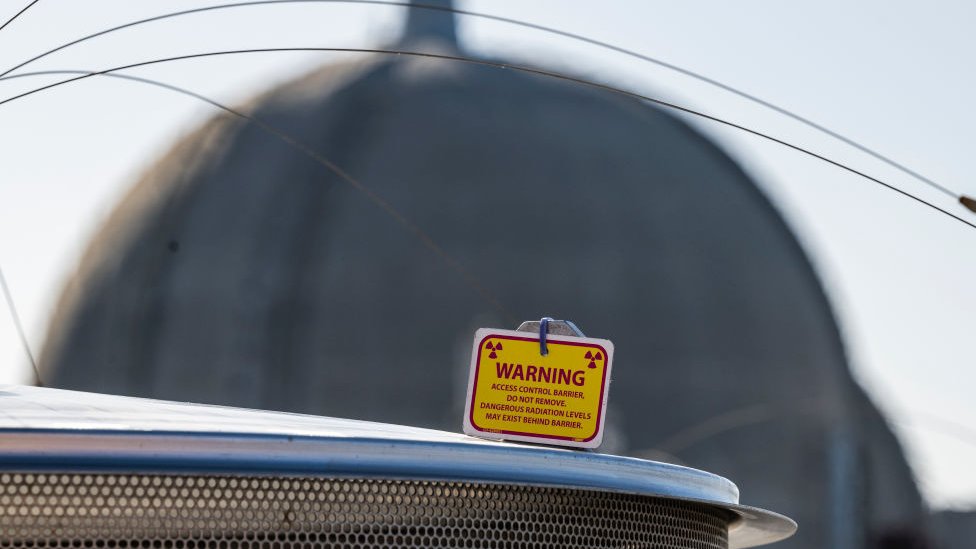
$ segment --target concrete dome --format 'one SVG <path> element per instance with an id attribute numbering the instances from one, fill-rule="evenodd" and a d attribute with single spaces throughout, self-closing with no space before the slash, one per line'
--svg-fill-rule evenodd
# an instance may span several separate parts
<path id="1" fill-rule="evenodd" d="M 510 71 L 444 61 L 376 58 L 362 64 L 329 67 L 267 93 L 253 104 L 256 117 L 288 132 L 363 183 L 446 252 L 446 260 L 367 196 L 302 154 L 256 127 L 223 114 L 174 147 L 131 191 L 96 237 L 64 295 L 42 356 L 42 375 L 56 387 L 302 412 L 459 430 L 471 333 L 478 326 L 508 327 L 545 315 L 575 320 L 588 335 L 613 339 L 617 348 L 608 420 L 608 451 L 672 459 L 731 477 L 754 502 L 799 518 L 801 532 L 783 547 L 822 547 L 832 542 L 828 521 L 836 437 L 856 437 L 858 409 L 837 327 L 813 269 L 776 210 L 737 165 L 699 133 L 667 113 L 612 94 Z M 452 261 L 478 280 L 465 278 Z"/>

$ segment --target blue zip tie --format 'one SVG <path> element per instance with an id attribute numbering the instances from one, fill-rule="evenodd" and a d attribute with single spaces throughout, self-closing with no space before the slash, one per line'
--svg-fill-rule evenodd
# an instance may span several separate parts
<path id="1" fill-rule="evenodd" d="M 550 317 L 543 317 L 540 321 L 539 335 L 540 351 L 540 355 L 544 356 L 548 355 L 548 350 L 546 342 L 546 339 L 548 331 L 548 326 L 549 322 L 555 320 Z"/>

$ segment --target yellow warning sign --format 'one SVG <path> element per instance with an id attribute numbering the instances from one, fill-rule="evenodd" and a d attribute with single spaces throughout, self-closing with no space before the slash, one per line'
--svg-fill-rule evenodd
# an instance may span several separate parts
<path id="1" fill-rule="evenodd" d="M 464 433 L 484 438 L 526 441 L 556 445 L 595 448 L 601 443 L 613 350 L 611 341 L 601 339 L 548 335 L 546 339 L 547 354 L 542 354 L 538 335 L 530 332 L 480 329 L 475 336 L 464 422 Z"/>

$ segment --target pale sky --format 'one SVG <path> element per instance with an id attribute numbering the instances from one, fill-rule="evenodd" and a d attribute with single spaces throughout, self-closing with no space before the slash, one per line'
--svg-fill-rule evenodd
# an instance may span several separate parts
<path id="1" fill-rule="evenodd" d="M 459 2 L 459 7 L 540 23 L 616 44 L 694 70 L 783 106 L 865 144 L 956 190 L 976 197 L 972 163 L 976 141 L 976 109 L 971 100 L 976 82 L 976 5 L 970 2 L 851 2 L 832 0 L 810 4 L 765 1 L 709 2 L 482 0 Z M 723 145 L 770 194 L 806 246 L 823 279 L 840 321 L 856 375 L 884 410 L 905 445 L 925 496 L 934 507 L 976 506 L 976 410 L 972 312 L 976 310 L 976 230 L 836 168 L 711 123 L 694 122 Z M 113 79 L 91 79 L 0 106 L 0 259 L 35 353 L 41 348 L 52 306 L 92 232 L 139 173 L 171 142 L 214 112 L 210 106 L 165 91 Z M 21 69 L 99 69 L 153 58 L 220 49 L 267 47 L 373 47 L 392 40 L 405 14 L 401 7 L 308 4 L 229 9 L 141 27 L 92 41 Z M 464 19 L 459 23 L 463 44 L 471 50 L 608 80 L 632 90 L 679 102 L 776 135 L 846 162 L 976 222 L 976 216 L 912 179 L 779 116 L 665 70 L 586 45 L 498 23 Z M 224 2 L 217 0 L 43 0 L 0 34 L 0 66 L 4 69 L 62 42 L 137 18 Z M 132 71 L 232 103 L 326 62 L 359 55 L 277 53 L 180 62 Z M 0 302 L 0 383 L 25 383 L 30 373 L 6 307 Z M 41 77 L 0 82 L 0 99 L 53 80 Z M 19 10 L 28 0 L 0 0 L 0 22 Z"/>

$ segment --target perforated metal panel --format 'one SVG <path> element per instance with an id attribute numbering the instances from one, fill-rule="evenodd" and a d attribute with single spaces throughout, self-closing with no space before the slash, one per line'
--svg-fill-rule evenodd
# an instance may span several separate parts
<path id="1" fill-rule="evenodd" d="M 370 548 L 443 548 L 514 549 L 623 547 L 673 549 L 726 549 L 729 512 L 709 506 L 649 497 L 593 491 L 525 486 L 450 482 L 274 477 L 83 474 L 23 474 L 0 474 L 0 547 L 241 549 Z"/>

